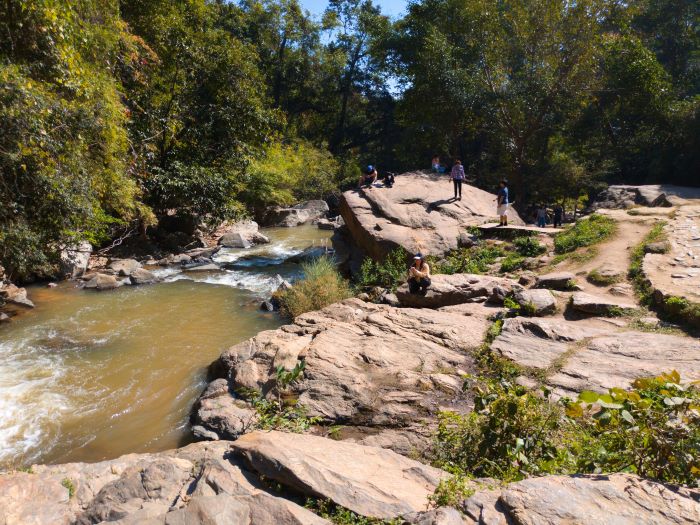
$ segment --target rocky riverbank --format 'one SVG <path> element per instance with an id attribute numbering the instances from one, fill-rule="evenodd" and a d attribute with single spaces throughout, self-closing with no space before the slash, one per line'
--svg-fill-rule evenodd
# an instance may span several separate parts
<path id="1" fill-rule="evenodd" d="M 410 295 L 405 284 L 392 293 L 374 294 L 380 303 L 354 298 L 297 317 L 291 324 L 263 332 L 226 350 L 210 369 L 215 377 L 193 407 L 194 434 L 205 441 L 160 454 L 130 455 L 107 462 L 34 467 L 33 472 L 0 475 L 0 524 L 41 523 L 56 516 L 56 523 L 329 523 L 316 501 L 327 501 L 357 515 L 409 524 L 511 524 L 605 523 L 688 524 L 700 522 L 700 491 L 651 481 L 628 474 L 535 477 L 508 484 L 490 479 L 471 480 L 465 495 L 450 507 L 435 507 L 430 496 L 451 474 L 425 464 L 442 410 L 467 414 L 475 407 L 471 394 L 462 389 L 465 375 L 480 373 L 486 351 L 519 371 L 518 383 L 535 391 L 545 386 L 552 398 L 575 397 L 584 390 L 605 393 L 612 388 L 628 389 L 634 379 L 676 370 L 685 381 L 700 380 L 700 342 L 678 328 L 664 324 L 635 300 L 623 268 L 603 273 L 598 269 L 632 263 L 631 249 L 623 259 L 609 259 L 605 250 L 622 242 L 614 236 L 581 263 L 566 259 L 558 267 L 549 253 L 533 259 L 533 269 L 502 275 L 436 275 L 426 295 Z M 468 217 L 454 219 L 453 204 L 407 201 L 394 189 L 375 188 L 345 195 L 344 221 L 361 250 L 377 255 L 409 231 L 419 232 L 401 245 L 408 249 L 446 251 L 458 244 L 458 230 L 490 214 L 485 203 L 492 198 L 468 189 L 460 211 Z M 261 401 L 299 408 L 309 423 L 295 433 L 261 430 Z M 684 237 L 668 236 L 673 250 L 692 250 L 693 203 L 676 203 Z M 624 216 L 636 227 L 622 227 L 625 246 L 632 247 L 643 241 L 654 213 Z M 441 217 L 429 225 L 419 218 L 435 213 Z M 406 175 L 407 183 L 424 175 Z"/>

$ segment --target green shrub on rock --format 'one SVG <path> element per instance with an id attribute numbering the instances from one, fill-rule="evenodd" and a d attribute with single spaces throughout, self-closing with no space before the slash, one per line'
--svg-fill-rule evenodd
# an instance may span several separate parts
<path id="1" fill-rule="evenodd" d="M 513 244 L 517 252 L 524 257 L 535 257 L 542 254 L 546 251 L 546 247 L 539 242 L 536 237 L 530 236 L 524 236 L 514 239 Z"/>
<path id="2" fill-rule="evenodd" d="M 373 286 L 379 286 L 393 290 L 406 280 L 408 265 L 409 255 L 406 250 L 400 247 L 390 252 L 383 262 L 377 262 L 367 257 L 363 262 L 358 280 L 359 285 L 368 287 Z"/>
<path id="3" fill-rule="evenodd" d="M 343 300 L 352 296 L 352 292 L 348 283 L 338 272 L 331 258 L 324 256 L 302 265 L 303 278 L 297 282 L 290 288 L 275 295 L 280 304 L 280 309 L 283 314 L 293 318 L 307 312 L 321 309 L 329 305 Z"/>
<path id="4" fill-rule="evenodd" d="M 657 377 L 637 379 L 630 390 L 612 388 L 606 395 L 584 390 L 575 402 L 565 398 L 557 403 L 550 402 L 546 388 L 541 395 L 509 381 L 481 378 L 471 385 L 475 399 L 475 410 L 467 415 L 445 412 L 441 413 L 433 451 L 433 460 L 436 465 L 460 476 L 489 477 L 510 481 L 534 475 L 556 474 L 629 472 L 663 482 L 696 486 L 700 485 L 700 389 L 697 384 L 684 385 L 678 373 L 674 371 Z M 439 498 L 449 499 L 449 495 L 440 493 Z"/>

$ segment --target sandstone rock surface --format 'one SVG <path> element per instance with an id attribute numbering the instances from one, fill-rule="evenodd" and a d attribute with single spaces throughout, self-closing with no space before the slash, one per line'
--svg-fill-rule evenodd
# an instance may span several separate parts
<path id="1" fill-rule="evenodd" d="M 525 289 L 517 285 L 513 287 L 513 299 L 523 308 L 528 309 L 532 309 L 532 314 L 536 316 L 544 316 L 552 314 L 556 312 L 557 304 L 555 298 L 549 290 L 545 289 Z"/>
<path id="2" fill-rule="evenodd" d="M 468 226 L 479 225 L 496 217 L 495 195 L 469 185 L 464 185 L 461 202 L 452 200 L 452 189 L 448 176 L 417 172 L 398 175 L 392 189 L 375 187 L 367 189 L 347 191 L 342 196 L 340 207 L 341 214 L 356 246 L 376 260 L 381 260 L 396 247 L 403 247 L 410 253 L 420 252 L 438 256 L 457 248 L 460 235 Z M 513 208 L 509 213 L 512 224 L 524 224 Z"/>
<path id="3" fill-rule="evenodd" d="M 138 525 L 164 524 L 177 525 L 219 524 L 254 525 L 330 525 L 327 521 L 291 501 L 270 493 L 258 480 L 258 476 L 246 470 L 240 462 L 230 457 L 228 443 L 197 443 L 177 450 L 155 454 L 131 454 L 112 460 L 96 463 L 74 463 L 59 465 L 35 466 L 32 474 L 20 473 L 0 475 L 0 522 L 4 525 L 88 524 L 107 522 Z M 73 486 L 72 497 L 67 486 Z"/>
<path id="4" fill-rule="evenodd" d="M 89 263 L 92 250 L 92 245 L 88 242 L 82 242 L 78 244 L 65 247 L 59 254 L 60 264 L 60 277 L 76 278 L 80 276 L 87 270 Z"/>
<path id="5" fill-rule="evenodd" d="M 595 315 L 607 315 L 636 309 L 637 307 L 634 303 L 615 300 L 607 298 L 595 296 L 584 292 L 575 292 L 572 297 L 571 304 L 572 309 L 583 313 Z"/>
<path id="6" fill-rule="evenodd" d="M 681 203 L 687 199 L 700 199 L 700 189 L 670 185 L 644 185 L 640 186 L 624 185 L 611 185 L 605 191 L 601 193 L 593 204 L 592 209 L 606 208 L 611 209 L 629 209 L 636 205 L 655 207 L 661 206 L 666 207 Z"/>
<path id="7" fill-rule="evenodd" d="M 129 276 L 135 270 L 141 268 L 142 264 L 133 259 L 116 259 L 118 260 L 113 260 L 109 263 L 108 268 L 118 275 L 121 276 Z"/>
<path id="8" fill-rule="evenodd" d="M 492 344 L 493 350 L 523 366 L 547 371 L 557 363 L 557 370 L 547 376 L 546 381 L 560 395 L 574 394 L 583 390 L 592 390 L 604 392 L 613 387 L 628 388 L 635 378 L 653 376 L 676 369 L 685 381 L 700 380 L 700 342 L 694 338 L 676 335 L 630 331 L 626 329 L 618 329 L 600 319 L 587 319 L 576 321 L 568 321 L 564 319 L 535 319 L 515 318 L 505 320 L 501 333 Z"/>
<path id="9" fill-rule="evenodd" d="M 486 318 L 495 309 L 479 304 L 461 305 L 438 311 L 391 307 L 350 299 L 319 311 L 302 315 L 292 324 L 273 331 L 265 331 L 223 353 L 219 361 L 223 374 L 229 379 L 228 390 L 234 393 L 242 388 L 255 389 L 272 396 L 277 366 L 283 366 L 290 371 L 302 357 L 305 361 L 304 376 L 290 385 L 290 392 L 307 411 L 309 416 L 317 416 L 329 423 L 400 431 L 409 425 L 433 419 L 440 406 L 461 395 L 461 374 L 474 370 L 473 359 L 467 351 L 478 346 L 489 323 Z M 209 407 L 206 414 L 200 413 L 199 424 L 225 438 L 238 437 L 225 431 L 226 411 Z M 239 423 L 233 420 L 229 426 L 236 429 Z"/>
<path id="10" fill-rule="evenodd" d="M 313 436 L 272 431 L 247 434 L 233 443 L 232 447 L 236 454 L 242 456 L 251 469 L 307 496 L 328 499 L 361 515 L 385 519 L 389 519 L 426 508 L 428 496 L 432 494 L 440 481 L 448 476 L 446 472 L 428 466 L 385 449 L 365 446 Z"/>
<path id="11" fill-rule="evenodd" d="M 329 210 L 328 204 L 322 200 L 310 200 L 291 207 L 274 207 L 266 211 L 263 221 L 264 226 L 289 227 L 293 227 L 319 220 L 325 217 Z"/>
<path id="12" fill-rule="evenodd" d="M 505 297 L 511 290 L 515 282 L 509 279 L 484 275 L 466 274 L 460 274 L 446 275 L 440 274 L 432 276 L 432 283 L 425 294 L 413 294 L 409 292 L 409 288 L 407 283 L 400 286 L 396 292 L 396 296 L 401 305 L 419 308 L 437 308 L 465 303 L 484 302 L 491 302 L 501 305 Z"/>
<path id="13" fill-rule="evenodd" d="M 693 303 L 700 303 L 700 205 L 681 206 L 677 211 L 674 219 L 669 218 L 664 231 L 668 238 L 670 249 L 665 253 L 649 253 L 645 255 L 643 262 L 643 271 L 645 276 L 649 281 L 657 301 L 673 296 L 682 297 Z"/>
<path id="14" fill-rule="evenodd" d="M 150 271 L 143 268 L 139 268 L 133 271 L 132 271 L 129 277 L 132 284 L 137 285 L 153 284 L 159 281 L 159 278 L 155 274 Z"/>
<path id="15" fill-rule="evenodd" d="M 538 276 L 536 283 L 537 288 L 548 288 L 558 290 L 569 290 L 572 282 L 575 281 L 575 275 L 570 272 L 556 272 Z"/>
<path id="16" fill-rule="evenodd" d="M 97 290 L 101 291 L 114 289 L 119 287 L 123 284 L 114 276 L 100 273 L 98 273 L 84 284 L 84 288 Z"/>
<path id="17" fill-rule="evenodd" d="M 478 492 L 462 504 L 462 509 L 473 524 L 484 525 L 508 525 L 514 523 L 521 525 L 600 524 L 631 525 L 688 525 L 700 522 L 700 491 L 675 487 L 647 480 L 628 474 L 606 475 L 552 476 L 533 478 L 510 484 L 499 490 Z"/>

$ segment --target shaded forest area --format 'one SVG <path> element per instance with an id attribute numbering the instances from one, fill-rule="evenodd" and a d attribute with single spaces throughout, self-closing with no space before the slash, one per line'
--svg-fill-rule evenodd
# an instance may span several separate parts
<path id="1" fill-rule="evenodd" d="M 356 182 L 361 165 L 371 163 L 393 171 L 428 167 L 432 154 L 461 159 L 478 185 L 488 188 L 507 176 L 520 204 L 535 199 L 577 198 L 609 182 L 700 184 L 700 4 L 694 0 L 420 0 L 410 3 L 405 17 L 392 21 L 368 0 L 332 0 L 320 21 L 303 11 L 296 0 L 245 0 L 239 3 L 198 0 L 2 0 L 0 9 L 0 263 L 14 280 L 52 274 L 60 247 L 85 239 L 97 247 L 128 231 L 146 232 L 168 214 L 199 224 L 214 225 L 270 206 L 326 197 Z"/>

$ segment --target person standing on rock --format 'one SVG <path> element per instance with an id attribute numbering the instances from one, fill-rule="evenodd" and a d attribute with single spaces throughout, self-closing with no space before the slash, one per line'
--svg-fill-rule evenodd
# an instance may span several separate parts
<path id="1" fill-rule="evenodd" d="M 546 228 L 547 212 L 546 207 L 543 203 L 538 207 L 537 212 L 537 226 L 540 228 Z"/>
<path id="2" fill-rule="evenodd" d="M 453 182 L 454 190 L 454 200 L 461 200 L 462 186 L 463 182 L 465 178 L 465 173 L 460 159 L 454 161 L 455 162 L 451 170 L 450 176 Z"/>
<path id="3" fill-rule="evenodd" d="M 417 253 L 413 259 L 413 263 L 409 269 L 408 280 L 408 284 L 410 293 L 414 294 L 418 293 L 425 294 L 428 288 L 431 284 L 430 273 L 430 267 L 425 261 L 423 256 L 421 253 Z"/>
<path id="4" fill-rule="evenodd" d="M 562 225 L 563 213 L 563 208 L 560 204 L 556 204 L 554 208 L 553 219 L 553 226 L 554 228 L 561 227 Z"/>
<path id="5" fill-rule="evenodd" d="M 507 226 L 508 224 L 507 213 L 509 205 L 509 193 L 506 180 L 501 180 L 499 186 L 500 186 L 499 190 L 497 194 L 497 213 L 500 221 L 499 226 Z"/>

